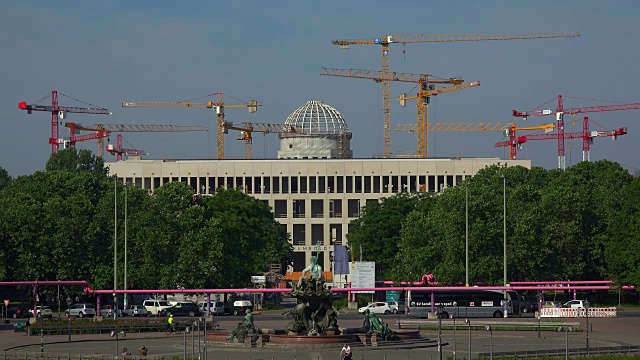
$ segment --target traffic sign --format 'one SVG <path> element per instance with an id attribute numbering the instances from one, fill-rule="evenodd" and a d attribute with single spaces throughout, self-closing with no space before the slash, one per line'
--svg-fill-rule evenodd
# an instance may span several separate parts
<path id="1" fill-rule="evenodd" d="M 10 300 L 8 299 L 4 299 L 4 303 L 5 307 L 9 307 L 8 306 L 10 302 Z"/>

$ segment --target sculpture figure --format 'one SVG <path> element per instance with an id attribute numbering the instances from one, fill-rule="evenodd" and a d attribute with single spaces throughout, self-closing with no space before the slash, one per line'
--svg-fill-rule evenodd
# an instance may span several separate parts
<path id="1" fill-rule="evenodd" d="M 368 334 L 372 334 L 374 333 L 380 336 L 385 340 L 391 340 L 392 335 L 393 331 L 389 329 L 388 324 L 385 323 L 373 313 L 371 313 L 368 309 L 366 314 L 368 317 L 369 325 Z"/>
<path id="2" fill-rule="evenodd" d="M 250 340 L 253 342 L 257 341 L 258 335 L 258 331 L 255 327 L 253 320 L 253 315 L 250 309 L 247 309 L 244 321 L 238 324 L 227 339 L 228 341 L 233 342 L 233 338 L 237 338 L 238 342 L 243 343 L 248 335 L 251 335 L 252 339 Z"/>

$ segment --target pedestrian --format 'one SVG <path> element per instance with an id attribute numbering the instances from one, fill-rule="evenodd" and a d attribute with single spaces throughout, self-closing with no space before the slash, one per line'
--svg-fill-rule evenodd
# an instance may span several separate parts
<path id="1" fill-rule="evenodd" d="M 125 346 L 122 351 L 122 356 L 127 356 L 131 355 L 131 352 L 129 351 L 128 350 Z"/>
<path id="2" fill-rule="evenodd" d="M 143 346 L 139 348 L 139 356 L 144 356 L 146 357 L 147 355 L 148 349 L 144 346 Z"/>
<path id="3" fill-rule="evenodd" d="M 340 352 L 340 355 L 341 359 L 348 360 L 350 360 L 352 357 L 352 352 L 349 345 L 345 343 L 343 346 L 343 347 Z"/>

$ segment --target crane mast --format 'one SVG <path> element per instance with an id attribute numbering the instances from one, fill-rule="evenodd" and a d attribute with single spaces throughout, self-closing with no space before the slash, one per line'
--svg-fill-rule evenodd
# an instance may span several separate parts
<path id="1" fill-rule="evenodd" d="M 525 120 L 530 116 L 544 116 L 555 115 L 557 123 L 558 164 L 558 168 L 562 170 L 566 169 L 566 160 L 564 142 L 565 138 L 564 133 L 564 114 L 571 114 L 573 115 L 582 113 L 603 112 L 626 110 L 640 110 L 640 102 L 619 104 L 602 106 L 595 106 L 568 108 L 564 107 L 563 97 L 560 93 L 557 97 L 557 106 L 555 110 L 546 109 L 544 110 L 537 110 L 529 112 L 524 112 L 512 110 L 512 116 L 517 117 L 521 117 Z"/>
<path id="2" fill-rule="evenodd" d="M 333 40 L 332 44 L 338 46 L 342 49 L 348 49 L 350 45 L 368 45 L 373 44 L 381 46 L 382 54 L 382 65 L 381 78 L 383 98 L 384 136 L 384 157 L 391 157 L 392 153 L 391 141 L 390 96 L 390 84 L 391 78 L 390 74 L 389 45 L 393 43 L 409 44 L 410 43 L 432 43 L 455 42 L 493 41 L 508 40 L 521 40 L 551 38 L 567 38 L 580 36 L 579 33 L 555 32 L 548 32 L 544 33 L 497 34 L 424 34 L 390 35 L 360 39 L 343 39 Z"/>
<path id="3" fill-rule="evenodd" d="M 225 122 L 224 117 L 225 117 L 224 108 L 247 108 L 250 114 L 256 112 L 258 107 L 262 105 L 255 100 L 248 100 L 245 104 L 237 105 L 226 105 L 223 100 L 221 92 L 208 95 L 218 95 L 218 101 L 198 102 L 185 101 L 175 102 L 122 102 L 122 107 L 146 107 L 169 108 L 203 108 L 212 109 L 216 112 L 217 118 L 217 135 L 216 139 L 217 147 L 217 159 L 224 159 L 224 138 L 225 130 L 224 126 Z"/>

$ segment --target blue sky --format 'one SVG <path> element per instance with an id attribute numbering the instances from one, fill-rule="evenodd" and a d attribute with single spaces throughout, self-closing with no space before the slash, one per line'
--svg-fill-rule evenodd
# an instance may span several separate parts
<path id="1" fill-rule="evenodd" d="M 581 32 L 580 38 L 433 44 L 391 45 L 391 71 L 427 73 L 441 77 L 462 76 L 466 81 L 481 80 L 481 86 L 435 97 L 430 108 L 430 122 L 512 122 L 511 109 L 530 110 L 562 93 L 567 107 L 609 104 L 576 98 L 640 102 L 640 42 L 636 39 L 640 31 L 640 2 L 634 1 L 330 1 L 315 2 L 307 1 L 123 1 L 95 2 L 62 0 L 54 2 L 30 1 L 5 1 L 0 3 L 0 44 L 3 50 L 0 77 L 0 117 L 4 126 L 0 134 L 0 165 L 16 176 L 43 169 L 49 155 L 50 114 L 40 112 L 29 115 L 16 108 L 19 101 L 35 102 L 55 89 L 70 96 L 112 110 L 112 116 L 70 114 L 67 120 L 85 124 L 106 123 L 212 125 L 215 117 L 209 110 L 180 109 L 121 108 L 122 101 L 179 101 L 218 92 L 243 100 L 257 99 L 263 105 L 254 115 L 240 109 L 227 109 L 226 120 L 236 122 L 282 123 L 290 112 L 310 99 L 322 100 L 340 110 L 353 134 L 352 147 L 355 157 L 365 158 L 383 152 L 382 86 L 371 81 L 319 76 L 322 67 L 380 70 L 381 64 L 380 46 L 362 45 L 343 50 L 331 44 L 332 39 L 373 37 L 390 34 L 516 33 L 528 32 Z M 124 133 L 125 146 L 146 150 L 151 158 L 201 159 L 215 157 L 215 131 L 208 133 Z M 612 141 L 608 138 L 596 138 L 591 150 L 591 160 L 608 159 L 640 169 L 636 154 L 640 136 L 639 110 L 587 114 L 606 129 L 628 127 L 629 134 Z M 508 157 L 508 150 L 492 146 L 505 138 L 499 133 L 444 133 L 430 134 L 429 154 L 438 157 L 461 156 Z M 553 168 L 557 163 L 556 141 L 530 141 L 518 154 L 521 159 L 531 159 L 534 166 Z M 254 134 L 254 158 L 275 158 L 279 145 L 278 136 Z M 414 101 L 402 108 L 392 99 L 391 124 L 415 123 Z M 392 133 L 393 152 L 415 151 L 414 134 Z M 226 138 L 226 158 L 243 158 L 244 146 L 232 131 Z M 567 165 L 581 160 L 581 141 L 566 141 Z M 391 99 L 413 90 L 412 84 L 391 83 Z M 566 116 L 566 131 L 581 131 L 582 116 Z M 537 125 L 553 121 L 551 117 L 529 118 L 528 123 Z M 98 143 L 89 140 L 77 147 L 95 151 Z M 79 105 L 71 99 L 60 98 L 61 105 Z M 224 98 L 231 105 L 234 98 Z"/>

